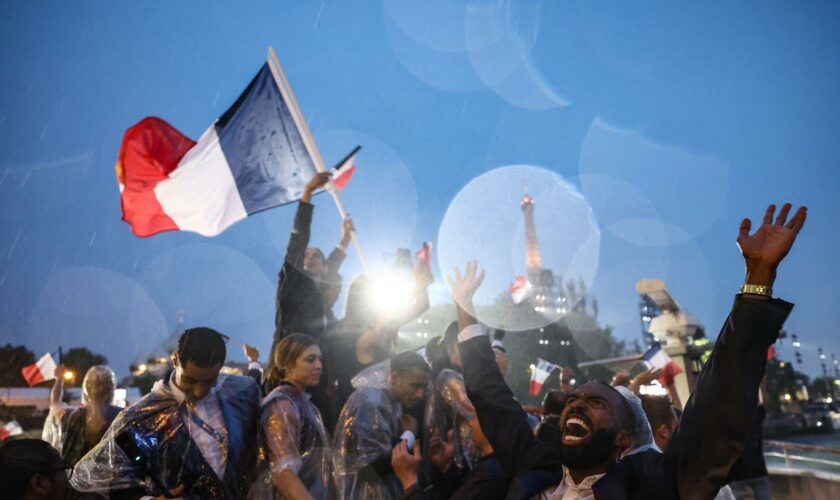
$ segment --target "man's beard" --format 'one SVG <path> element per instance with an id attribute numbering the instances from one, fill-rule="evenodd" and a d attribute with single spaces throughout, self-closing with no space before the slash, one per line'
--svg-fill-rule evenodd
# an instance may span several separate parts
<path id="1" fill-rule="evenodd" d="M 571 469 L 589 469 L 608 461 L 613 453 L 617 431 L 602 429 L 594 432 L 589 443 L 581 446 L 566 446 L 561 441 L 560 446 L 561 457 L 564 465 Z"/>

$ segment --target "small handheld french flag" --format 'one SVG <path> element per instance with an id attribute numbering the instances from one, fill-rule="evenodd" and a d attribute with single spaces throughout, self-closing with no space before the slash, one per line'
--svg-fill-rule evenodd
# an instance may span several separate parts
<path id="1" fill-rule="evenodd" d="M 4 424 L 0 429 L 0 441 L 3 441 L 10 437 L 19 435 L 23 434 L 23 430 L 19 423 L 15 419 Z"/>
<path id="2" fill-rule="evenodd" d="M 538 357 L 537 363 L 532 373 L 528 391 L 533 395 L 537 396 L 540 392 L 544 383 L 554 369 L 559 367 L 554 364 Z"/>
<path id="3" fill-rule="evenodd" d="M 663 378 L 667 380 L 672 380 L 678 374 L 682 372 L 682 370 L 661 347 L 657 342 L 643 355 L 643 361 L 648 368 L 653 368 L 662 369 L 664 373 Z"/>
<path id="4" fill-rule="evenodd" d="M 54 378 L 54 373 L 56 368 L 56 364 L 50 353 L 47 353 L 36 362 L 21 369 L 21 371 L 24 378 L 30 387 Z"/>
<path id="5" fill-rule="evenodd" d="M 525 276 L 516 276 L 514 283 L 511 287 L 510 291 L 514 304 L 519 305 L 531 294 L 532 286 Z"/>

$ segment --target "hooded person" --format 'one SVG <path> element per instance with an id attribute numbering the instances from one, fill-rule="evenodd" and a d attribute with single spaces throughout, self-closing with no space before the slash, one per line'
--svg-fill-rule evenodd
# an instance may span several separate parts
<path id="1" fill-rule="evenodd" d="M 344 497 L 351 500 L 361 499 L 370 500 L 395 498 L 402 493 L 400 484 L 393 471 L 391 463 L 392 448 L 403 438 L 413 445 L 417 431 L 417 422 L 404 411 L 421 403 L 430 379 L 430 369 L 425 360 L 414 351 L 406 351 L 389 358 L 385 377 L 377 375 L 377 370 L 367 369 L 355 379 L 358 388 L 351 395 L 340 414 L 334 436 L 334 444 L 337 478 Z"/>
<path id="2" fill-rule="evenodd" d="M 645 414 L 642 403 L 639 397 L 626 387 L 619 386 L 615 388 L 625 399 L 631 408 L 633 415 L 633 421 L 632 440 L 630 445 L 627 450 L 622 453 L 621 458 L 649 451 L 661 453 L 654 441 L 650 425 Z"/>
<path id="3" fill-rule="evenodd" d="M 83 457 L 75 467 L 71 482 L 78 491 L 100 493 L 114 499 L 136 499 L 149 496 L 200 498 L 245 498 L 254 478 L 257 453 L 257 426 L 260 404 L 260 389 L 251 377 L 219 374 L 226 357 L 225 337 L 211 328 L 199 327 L 183 331 L 172 358 L 175 369 L 169 378 L 155 382 L 151 392 L 119 415 L 98 445 Z"/>
<path id="4" fill-rule="evenodd" d="M 61 364 L 56 370 L 56 379 L 50 396 L 50 410 L 43 427 L 42 439 L 53 445 L 68 463 L 75 464 L 98 443 L 122 408 L 114 405 L 113 400 L 117 383 L 115 373 L 106 365 L 95 365 L 88 369 L 82 383 L 82 404 L 77 406 L 69 405 L 62 402 L 64 374 L 65 368 Z"/>
<path id="5" fill-rule="evenodd" d="M 617 390 L 604 383 L 587 383 L 577 388 L 567 400 L 560 421 L 562 431 L 559 443 L 538 442 L 528 427 L 526 416 L 498 370 L 490 344 L 474 316 L 472 298 L 484 278 L 473 261 L 467 265 L 464 276 L 457 272 L 450 281 L 461 330 L 459 342 L 468 394 L 476 409 L 481 426 L 505 471 L 514 478 L 507 498 L 559 499 L 563 498 L 628 499 L 710 499 L 725 485 L 751 434 L 769 346 L 774 343 L 793 305 L 771 296 L 778 265 L 789 252 L 806 218 L 806 209 L 801 207 L 790 221 L 786 220 L 791 206 L 786 204 L 774 222 L 775 205 L 768 206 L 762 226 L 750 236 L 751 221 L 743 219 L 737 240 L 746 264 L 746 279 L 721 330 L 710 357 L 683 412 L 679 426 L 665 453 L 647 451 L 619 458 L 633 444 L 635 417 L 630 404 Z"/>

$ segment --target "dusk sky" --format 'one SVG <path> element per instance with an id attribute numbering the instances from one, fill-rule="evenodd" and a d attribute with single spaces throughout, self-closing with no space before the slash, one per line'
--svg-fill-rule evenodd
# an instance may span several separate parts
<path id="1" fill-rule="evenodd" d="M 140 239 L 122 221 L 114 164 L 124 131 L 145 116 L 159 116 L 195 140 L 235 100 L 265 60 L 268 46 L 275 48 L 326 163 L 332 165 L 359 143 L 358 172 L 342 195 L 368 259 L 379 268 L 398 247 L 419 248 L 424 240 L 436 243 L 434 302 L 448 300 L 441 268 L 472 257 L 480 257 L 488 272 L 488 289 L 504 288 L 524 267 L 522 232 L 498 221 L 519 221 L 519 199 L 526 184 L 536 199 L 536 216 L 544 260 L 560 275 L 587 281 L 600 306 L 600 321 L 628 340 L 641 339 L 636 280 L 652 277 L 664 279 L 675 298 L 715 336 L 743 279 L 743 261 L 735 244 L 739 222 L 746 215 L 756 228 L 768 203 L 807 204 L 809 220 L 776 280 L 775 295 L 797 304 L 785 328 L 801 338 L 805 372 L 819 374 L 818 347 L 840 356 L 840 232 L 836 226 L 840 211 L 840 4 L 836 2 L 648 2 L 383 0 L 362 2 L 313 0 L 228 2 L 24 1 L 0 3 L 0 343 L 25 344 L 37 354 L 80 345 L 105 354 L 120 377 L 174 331 L 182 307 L 187 325 L 207 325 L 267 351 L 273 329 L 275 283 L 295 209 L 288 205 L 250 217 L 215 238 L 176 232 Z M 340 221 L 330 198 L 317 196 L 312 244 L 329 250 L 340 238 Z M 362 270 L 352 249 L 341 274 L 351 278 Z M 782 359 L 794 358 L 787 342 L 777 350 Z M 476 236 L 492 226 L 498 233 L 491 241 Z"/>

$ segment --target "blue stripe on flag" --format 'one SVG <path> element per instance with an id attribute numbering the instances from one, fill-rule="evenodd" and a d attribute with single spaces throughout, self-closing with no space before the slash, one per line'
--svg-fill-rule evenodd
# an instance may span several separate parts
<path id="1" fill-rule="evenodd" d="M 266 63 L 233 105 L 217 121 L 215 125 L 221 148 L 234 177 L 244 208 L 249 215 L 267 209 L 296 201 L 300 198 L 304 187 L 317 171 L 313 160 L 304 146 L 302 135 L 296 126 L 289 109 L 274 81 L 270 69 Z"/>

